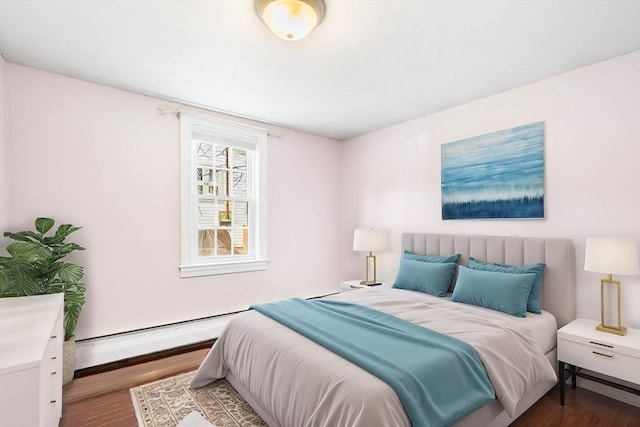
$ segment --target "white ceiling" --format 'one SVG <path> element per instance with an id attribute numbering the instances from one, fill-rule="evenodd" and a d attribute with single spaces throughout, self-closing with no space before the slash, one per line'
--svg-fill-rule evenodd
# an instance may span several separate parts
<path id="1" fill-rule="evenodd" d="M 305 39 L 295 42 L 284 41 L 271 34 L 255 12 L 253 0 L 190 1 L 186 0 L 0 0 L 0 52 L 6 61 L 140 93 L 275 124 L 313 134 L 344 140 L 629 52 L 640 49 L 640 0 L 433 0 L 325 0 L 325 20 Z"/>

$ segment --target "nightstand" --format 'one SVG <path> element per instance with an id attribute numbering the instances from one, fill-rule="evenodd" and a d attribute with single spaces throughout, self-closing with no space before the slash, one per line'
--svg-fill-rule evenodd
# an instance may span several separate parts
<path id="1" fill-rule="evenodd" d="M 368 285 L 364 285 L 360 284 L 360 280 L 350 280 L 352 281 L 347 281 L 341 282 L 340 287 L 340 292 L 344 292 L 351 291 L 365 287 Z M 388 287 L 392 286 L 388 284 L 383 282 L 381 285 L 376 285 L 372 287 L 376 287 L 383 286 Z"/>
<path id="2" fill-rule="evenodd" d="M 623 385 L 579 371 L 585 369 L 593 372 L 640 385 L 640 330 L 628 328 L 626 336 L 620 336 L 595 330 L 599 322 L 585 319 L 577 319 L 558 330 L 557 337 L 557 350 L 559 369 L 560 403 L 564 406 L 565 364 L 568 364 L 572 382 L 572 388 L 576 388 L 576 376 L 584 378 L 601 383 L 639 395 L 640 390 Z"/>

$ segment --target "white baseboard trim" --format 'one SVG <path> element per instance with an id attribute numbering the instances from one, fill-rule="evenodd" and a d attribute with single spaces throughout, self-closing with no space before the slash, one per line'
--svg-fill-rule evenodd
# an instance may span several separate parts
<path id="1" fill-rule="evenodd" d="M 176 324 L 163 326 L 137 331 L 78 341 L 76 345 L 76 370 L 96 366 L 129 358 L 218 338 L 229 321 L 236 314 L 229 314 L 206 319 L 202 319 Z"/>

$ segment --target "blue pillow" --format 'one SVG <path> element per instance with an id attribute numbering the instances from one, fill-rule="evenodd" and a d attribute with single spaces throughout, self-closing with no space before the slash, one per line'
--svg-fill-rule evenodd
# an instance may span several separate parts
<path id="1" fill-rule="evenodd" d="M 404 250 L 402 258 L 412 260 L 425 262 L 438 263 L 457 263 L 460 257 L 459 253 L 447 256 L 436 256 L 422 255 L 411 252 L 407 250 Z"/>
<path id="2" fill-rule="evenodd" d="M 527 311 L 537 314 L 541 314 L 541 309 L 538 300 L 540 291 L 542 284 L 544 272 L 546 264 L 542 263 L 519 266 L 513 266 L 504 264 L 492 263 L 486 263 L 475 260 L 473 257 L 470 257 L 468 263 L 468 267 L 475 270 L 490 271 L 519 274 L 535 273 L 536 277 L 528 298 Z"/>
<path id="3" fill-rule="evenodd" d="M 400 264 L 398 275 L 392 287 L 426 293 L 441 297 L 446 295 L 448 289 L 454 272 L 457 266 L 457 263 L 436 263 L 424 262 L 408 259 L 403 259 Z"/>
<path id="4" fill-rule="evenodd" d="M 471 304 L 503 312 L 518 317 L 526 317 L 526 312 L 528 297 L 536 277 L 536 273 L 527 273 L 521 274 L 475 270 L 460 265 L 457 280 L 452 296 L 451 301 Z"/>

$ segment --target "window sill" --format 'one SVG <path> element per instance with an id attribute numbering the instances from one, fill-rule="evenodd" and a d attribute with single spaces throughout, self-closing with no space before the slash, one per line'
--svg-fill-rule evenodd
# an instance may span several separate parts
<path id="1" fill-rule="evenodd" d="M 268 260 L 263 260 L 235 261 L 226 263 L 208 264 L 192 265 L 180 266 L 180 274 L 181 278 L 195 277 L 213 275 L 238 273 L 245 272 L 267 270 Z"/>

